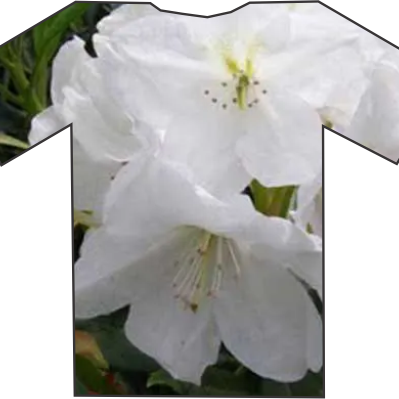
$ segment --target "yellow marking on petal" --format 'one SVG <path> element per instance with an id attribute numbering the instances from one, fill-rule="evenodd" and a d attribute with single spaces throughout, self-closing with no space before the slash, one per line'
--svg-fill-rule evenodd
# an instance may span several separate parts
<path id="1" fill-rule="evenodd" d="M 82 211 L 74 210 L 74 227 L 80 225 L 87 228 L 91 228 L 98 227 L 98 225 L 93 219 L 93 212 L 89 211 Z"/>
<path id="2" fill-rule="evenodd" d="M 246 74 L 250 79 L 254 74 L 254 67 L 253 63 L 250 58 L 248 58 L 246 59 L 245 70 Z"/>
<path id="3" fill-rule="evenodd" d="M 240 73 L 240 69 L 238 64 L 233 58 L 229 56 L 225 56 L 224 61 L 225 59 L 225 63 L 229 72 L 233 75 Z"/>
<path id="4" fill-rule="evenodd" d="M 333 121 L 327 117 L 321 114 L 320 116 L 323 124 L 325 126 L 328 128 L 332 129 L 334 125 Z"/>

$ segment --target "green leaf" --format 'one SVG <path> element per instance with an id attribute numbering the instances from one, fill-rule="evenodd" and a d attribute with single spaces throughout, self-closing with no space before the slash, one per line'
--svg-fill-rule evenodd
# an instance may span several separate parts
<path id="1" fill-rule="evenodd" d="M 260 184 L 257 180 L 253 180 L 250 186 L 254 204 L 255 208 L 260 212 L 264 214 L 266 214 L 268 208 L 272 198 L 271 197 L 269 193 L 267 188 Z"/>
<path id="2" fill-rule="evenodd" d="M 80 19 L 90 6 L 90 3 L 76 3 L 65 9 L 38 25 L 33 30 L 33 42 L 36 55 L 39 55 L 46 51 L 45 48 L 51 47 L 53 53 L 56 49 L 56 42 L 59 42 L 61 37 L 68 29 L 71 23 L 76 22 Z M 53 38 L 57 38 L 57 40 L 53 40 Z"/>
<path id="3" fill-rule="evenodd" d="M 280 383 L 272 380 L 267 379 L 263 379 L 260 384 L 260 388 L 259 392 L 260 396 L 277 397 L 291 397 L 292 395 L 291 390 L 289 384 L 284 383 Z"/>
<path id="4" fill-rule="evenodd" d="M 89 391 L 79 379 L 79 378 L 75 376 L 75 395 L 78 396 L 87 396 L 89 395 Z"/>
<path id="5" fill-rule="evenodd" d="M 219 395 L 228 396 L 234 396 L 245 395 L 251 393 L 255 394 L 254 388 L 257 381 L 257 377 L 250 373 L 245 368 L 241 367 L 235 372 L 225 370 L 215 366 L 211 367 L 208 367 L 205 372 L 202 379 L 202 389 L 212 393 L 212 395 L 221 396 Z"/>
<path id="6" fill-rule="evenodd" d="M 298 382 L 291 384 L 290 385 L 293 396 L 303 396 L 310 397 L 321 396 L 324 394 L 323 389 L 323 380 L 322 373 L 316 374 L 309 372 L 304 379 Z"/>
<path id="7" fill-rule="evenodd" d="M 82 356 L 75 354 L 75 362 L 76 376 L 79 380 L 86 387 L 91 391 L 95 392 L 99 394 L 109 394 L 116 393 L 112 386 L 108 383 L 105 377 L 99 369 L 88 359 Z"/>
<path id="8" fill-rule="evenodd" d="M 308 373 L 302 380 L 297 382 L 288 384 L 286 383 L 281 383 L 267 379 L 263 379 L 260 385 L 259 395 L 263 396 L 282 397 L 295 397 L 299 396 L 304 397 L 318 397 L 323 395 L 323 380 L 321 374 Z"/>
<path id="9" fill-rule="evenodd" d="M 9 133 L 17 133 L 24 132 L 28 124 L 27 119 L 27 115 L 23 112 L 5 102 L 0 99 L 0 131 L 5 131 Z"/>
<path id="10" fill-rule="evenodd" d="M 27 149 L 29 148 L 29 144 L 10 136 L 3 133 L 0 133 L 0 145 L 4 145 L 13 147 L 26 150 Z"/>
<path id="11" fill-rule="evenodd" d="M 262 213 L 269 216 L 276 216 L 286 218 L 288 215 L 296 189 L 294 186 L 274 187 L 270 188 L 264 186 L 256 180 L 252 181 L 250 186 L 255 208 Z"/>
<path id="12" fill-rule="evenodd" d="M 147 388 L 158 386 L 165 386 L 171 389 L 178 394 L 188 396 L 242 396 L 255 395 L 258 378 L 244 369 L 244 372 L 240 373 L 229 371 L 214 366 L 207 368 L 202 378 L 201 386 L 197 386 L 192 384 L 174 379 L 164 370 L 160 370 L 152 374 L 147 382 Z"/>
<path id="13" fill-rule="evenodd" d="M 87 321 L 76 321 L 75 327 L 79 329 L 84 330 L 92 334 L 96 340 L 105 358 L 112 369 L 120 371 L 130 372 L 139 371 L 152 372 L 159 369 L 159 365 L 151 358 L 132 345 L 126 337 L 123 329 L 127 314 L 127 309 L 125 308 L 107 316 L 103 316 Z"/>
<path id="14" fill-rule="evenodd" d="M 188 384 L 172 378 L 165 370 L 159 370 L 151 374 L 147 382 L 147 389 L 156 386 L 166 386 L 170 388 L 175 392 L 182 395 L 188 392 Z"/>
<path id="15" fill-rule="evenodd" d="M 36 57 L 36 61 L 31 80 L 32 89 L 31 94 L 31 101 L 34 105 L 36 110 L 41 111 L 38 108 L 47 106 L 48 67 L 56 52 L 60 47 L 65 35 L 70 27 L 72 23 L 79 21 L 82 16 L 91 5 L 88 3 L 76 3 L 40 24 L 33 29 L 33 40 Z"/>

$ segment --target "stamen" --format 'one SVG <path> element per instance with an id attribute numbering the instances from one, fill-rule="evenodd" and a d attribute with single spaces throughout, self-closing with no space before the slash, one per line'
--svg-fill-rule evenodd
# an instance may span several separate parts
<path id="1" fill-rule="evenodd" d="M 220 238 L 216 240 L 216 260 L 217 266 L 220 266 L 221 268 L 222 262 L 222 238 L 221 240 Z"/>
<path id="2" fill-rule="evenodd" d="M 195 266 L 190 269 L 177 289 L 177 293 L 174 297 L 180 299 L 186 304 L 184 305 L 189 306 L 193 301 L 193 297 L 196 290 L 198 290 L 197 286 L 198 275 L 200 275 L 201 271 L 202 262 L 202 258 L 198 257 Z"/>
<path id="3" fill-rule="evenodd" d="M 209 95 L 210 93 L 210 91 L 209 90 L 205 90 L 204 93 L 205 95 Z"/>
<path id="4" fill-rule="evenodd" d="M 196 313 L 198 310 L 202 300 L 206 297 L 215 297 L 220 289 L 224 273 L 224 268 L 233 263 L 234 269 L 234 278 L 237 279 L 241 273 L 239 261 L 234 242 L 226 238 L 216 236 L 213 234 L 203 230 L 196 230 L 194 236 L 190 235 L 183 247 L 187 249 L 179 260 L 175 263 L 175 267 L 179 267 L 172 283 L 173 287 L 176 292 L 175 297 L 183 302 L 184 308 Z M 223 256 L 228 254 L 231 259 L 228 263 L 223 264 Z M 227 252 L 223 251 L 225 247 Z"/>
<path id="5" fill-rule="evenodd" d="M 186 248 L 189 248 L 189 250 L 185 252 L 183 252 L 183 254 L 181 258 L 175 262 L 174 266 L 176 267 L 180 265 L 180 268 L 177 273 L 172 283 L 173 286 L 176 287 L 177 283 L 184 271 L 186 271 L 188 266 L 190 267 L 194 265 L 194 263 L 196 260 L 196 256 L 195 252 L 192 248 L 196 248 L 198 241 L 198 237 L 199 236 L 195 235 L 189 239 L 186 244 Z M 188 260 L 188 264 L 186 263 Z"/>
<path id="6" fill-rule="evenodd" d="M 216 98 L 212 98 L 212 102 L 215 103 L 217 103 L 217 99 Z"/>
<path id="7" fill-rule="evenodd" d="M 189 249 L 183 256 L 183 262 L 180 269 L 173 280 L 172 285 L 176 290 L 175 298 L 181 299 L 184 303 L 186 307 L 190 307 L 192 311 L 196 311 L 202 296 L 204 287 L 206 282 L 205 279 L 208 266 L 208 257 L 213 236 L 209 233 L 204 233 L 196 236 L 194 241 L 189 241 Z M 189 264 L 185 263 L 189 258 Z"/>
<path id="8" fill-rule="evenodd" d="M 240 276 L 241 272 L 239 263 L 233 247 L 231 243 L 228 241 L 226 241 L 229 252 L 233 261 L 234 266 L 236 271 L 235 276 L 236 278 Z"/>
<path id="9" fill-rule="evenodd" d="M 214 270 L 212 278 L 212 282 L 210 290 L 208 292 L 208 296 L 214 297 L 220 288 L 222 276 L 222 255 L 223 247 L 222 249 L 223 240 L 222 238 L 218 238 L 217 240 L 216 238 L 216 266 Z"/>
<path id="10" fill-rule="evenodd" d="M 222 271 L 222 267 L 221 265 L 217 265 L 214 271 L 211 288 L 208 292 L 208 296 L 211 297 L 215 297 L 220 288 L 222 279 L 223 272 Z"/>

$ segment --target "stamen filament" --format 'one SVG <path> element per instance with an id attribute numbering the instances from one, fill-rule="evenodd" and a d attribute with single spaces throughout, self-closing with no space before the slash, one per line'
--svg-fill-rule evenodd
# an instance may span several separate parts
<path id="1" fill-rule="evenodd" d="M 230 254 L 233 261 L 233 264 L 235 268 L 236 273 L 236 277 L 239 277 L 241 273 L 241 271 L 238 260 L 233 247 L 232 244 L 231 245 L 229 241 L 227 241 L 227 246 Z"/>

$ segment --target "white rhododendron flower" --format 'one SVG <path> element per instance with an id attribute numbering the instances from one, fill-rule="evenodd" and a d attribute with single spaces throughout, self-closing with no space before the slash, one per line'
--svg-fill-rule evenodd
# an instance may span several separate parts
<path id="1" fill-rule="evenodd" d="M 154 137 L 147 126 L 140 125 L 132 117 L 128 117 L 115 103 L 107 92 L 106 82 L 99 73 L 99 66 L 100 60 L 90 57 L 84 48 L 84 42 L 80 39 L 75 37 L 62 47 L 54 60 L 52 72 L 51 97 L 53 105 L 38 115 L 33 119 L 29 138 L 31 145 L 35 144 L 69 124 L 73 122 L 73 158 L 74 180 L 74 210 L 95 212 L 98 220 L 100 213 L 103 199 L 111 181 L 124 162 L 128 161 L 141 147 L 150 145 Z"/>
<path id="2" fill-rule="evenodd" d="M 380 58 L 386 50 L 390 48 L 391 46 L 376 36 L 335 12 L 334 12 L 321 4 L 315 3 L 304 4 L 299 3 L 286 6 L 290 11 L 292 40 L 297 44 L 317 41 L 327 43 L 332 40 L 337 40 L 337 38 L 351 38 L 355 39 L 353 45 L 361 56 L 365 62 L 372 62 Z M 343 59 L 340 61 L 344 62 L 347 60 Z"/>
<path id="3" fill-rule="evenodd" d="M 348 21 L 320 4 L 298 4 L 290 8 L 291 38 L 288 48 L 295 48 L 310 42 L 315 46 L 325 46 L 332 42 L 348 43 L 349 45 L 338 46 L 327 53 L 317 62 L 312 62 L 305 65 L 295 66 L 300 68 L 300 73 L 293 73 L 285 74 L 281 79 L 281 84 L 285 85 L 304 99 L 316 109 L 320 115 L 324 124 L 344 134 L 352 118 L 362 95 L 366 88 L 369 71 L 369 64 L 371 60 L 376 59 L 383 53 L 386 43 Z"/>
<path id="4" fill-rule="evenodd" d="M 84 242 L 75 272 L 75 314 L 79 319 L 108 313 L 126 305 L 131 305 L 125 328 L 127 336 L 135 346 L 154 358 L 176 378 L 198 383 L 206 366 L 216 362 L 221 341 L 245 365 L 259 375 L 281 381 L 294 381 L 303 377 L 309 369 L 317 372 L 322 364 L 322 323 L 317 311 L 304 287 L 293 275 L 297 269 L 302 278 L 308 275 L 307 283 L 321 286 L 321 262 L 320 249 L 315 240 L 286 220 L 262 215 L 254 210 L 248 196 L 236 195 L 222 202 L 193 182 L 192 177 L 185 167 L 159 158 L 148 159 L 141 158 L 124 167 L 113 182 L 104 213 L 104 224 L 98 229 L 92 230 Z M 303 255 L 304 264 L 297 264 Z"/>
<path id="5" fill-rule="evenodd" d="M 350 44 L 338 46 L 325 53 L 318 61 L 300 65 L 296 63 L 293 67 L 294 73 L 288 73 L 280 78 L 280 84 L 287 87 L 304 99 L 320 114 L 323 124 L 341 133 L 345 134 L 357 108 L 361 98 L 367 87 L 373 63 L 380 58 L 390 46 L 382 40 L 320 4 L 305 4 L 298 3 L 286 5 L 290 16 L 291 34 L 288 49 L 294 49 L 312 42 L 312 46 L 321 47 L 333 42 L 340 42 Z M 300 73 L 295 73 L 296 68 L 300 69 Z"/>
<path id="6" fill-rule="evenodd" d="M 399 145 L 399 116 L 398 112 L 399 102 L 399 58 L 395 49 L 395 52 L 390 51 L 376 63 L 370 78 L 369 85 L 360 102 L 351 124 L 346 133 L 348 137 L 356 141 L 370 149 L 396 162 L 398 161 Z"/>
<path id="7" fill-rule="evenodd" d="M 121 26 L 125 24 L 146 16 L 156 14 L 160 14 L 158 10 L 150 4 L 136 4 L 132 6 L 130 5 L 123 5 L 113 10 L 111 14 L 107 16 L 100 20 L 96 27 L 100 35 L 104 37 L 108 36 L 110 39 L 114 33 L 119 30 Z"/>
<path id="8" fill-rule="evenodd" d="M 300 186 L 297 195 L 297 208 L 293 215 L 295 219 L 303 229 L 310 230 L 319 237 L 322 237 L 323 227 L 323 209 L 322 186 L 322 171 L 316 177 L 316 178 L 309 182 Z"/>
<path id="9" fill-rule="evenodd" d="M 337 43 L 316 47 L 311 44 L 287 51 L 290 38 L 290 23 L 287 8 L 280 5 L 251 5 L 232 14 L 210 19 L 190 18 L 167 14 L 152 14 L 121 24 L 120 30 L 112 30 L 112 34 L 97 34 L 94 38 L 95 47 L 111 71 L 112 89 L 121 106 L 140 119 L 166 130 L 164 152 L 174 159 L 189 165 L 204 186 L 217 193 L 239 192 L 255 177 L 268 187 L 303 183 L 316 175 L 321 155 L 321 121 L 317 112 L 302 99 L 288 90 L 282 77 L 299 62 L 303 65 L 317 62 L 333 48 L 338 47 Z M 131 6 L 124 6 L 118 11 L 128 13 Z M 218 163 L 207 161 L 216 158 Z"/>

